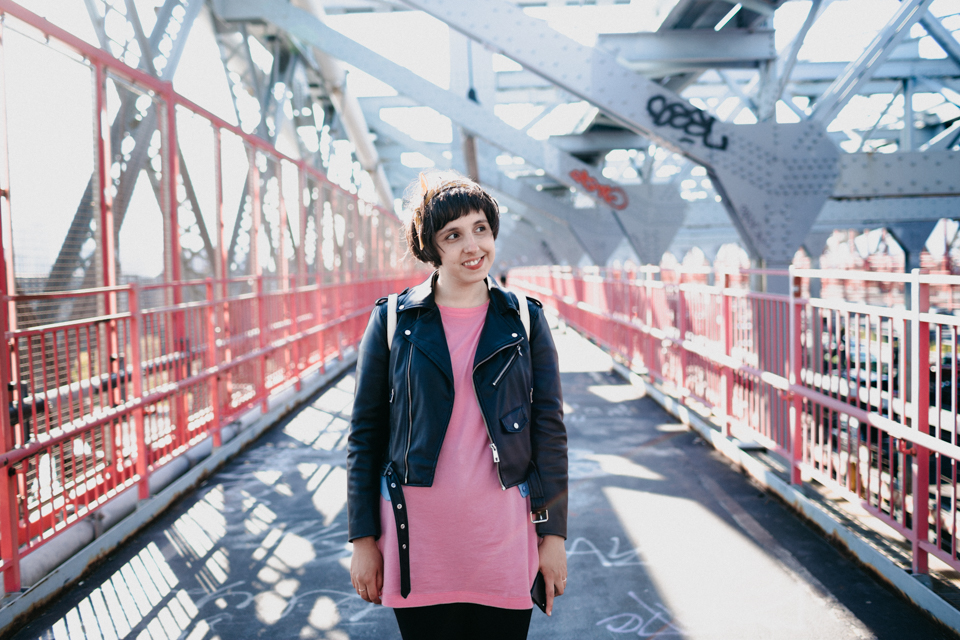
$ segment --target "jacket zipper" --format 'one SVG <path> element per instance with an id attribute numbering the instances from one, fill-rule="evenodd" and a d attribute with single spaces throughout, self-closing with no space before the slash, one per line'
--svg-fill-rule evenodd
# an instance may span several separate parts
<path id="1" fill-rule="evenodd" d="M 497 468 L 497 474 L 502 490 L 507 490 L 503 481 L 500 468 L 500 460 L 497 447 L 493 437 L 492 431 L 489 425 L 480 400 L 476 385 L 475 379 L 472 379 L 473 386 L 478 405 L 481 409 L 481 415 L 490 440 L 490 447 L 492 451 L 493 460 Z M 505 349 L 520 346 L 520 341 L 505 346 L 491 354 L 481 362 L 477 363 L 473 369 L 474 375 L 478 368 Z M 518 356 L 514 353 L 514 359 Z"/>
<path id="2" fill-rule="evenodd" d="M 518 343 L 516 353 L 514 353 L 504 367 L 500 372 L 493 383 L 492 386 L 496 387 L 520 355 L 522 357 L 522 346 Z"/>
<path id="3" fill-rule="evenodd" d="M 412 439 L 412 394 L 410 376 L 413 346 L 411 342 L 408 354 L 408 362 L 406 374 L 406 378 L 408 401 L 408 435 L 406 448 L 404 456 L 404 484 L 408 483 L 409 470 L 408 457 Z"/>

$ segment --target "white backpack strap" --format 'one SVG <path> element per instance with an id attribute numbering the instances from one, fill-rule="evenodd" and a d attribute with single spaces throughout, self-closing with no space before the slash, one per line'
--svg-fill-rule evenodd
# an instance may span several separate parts
<path id="1" fill-rule="evenodd" d="M 397 320 L 397 314 L 398 294 L 394 293 L 388 296 L 387 305 L 387 336 L 388 350 L 392 350 L 392 342 L 396 330 Z"/>
<path id="2" fill-rule="evenodd" d="M 529 342 L 530 338 L 530 315 L 526 295 L 518 291 L 514 291 L 515 294 L 518 300 L 520 317 L 524 328 L 525 333 Z"/>

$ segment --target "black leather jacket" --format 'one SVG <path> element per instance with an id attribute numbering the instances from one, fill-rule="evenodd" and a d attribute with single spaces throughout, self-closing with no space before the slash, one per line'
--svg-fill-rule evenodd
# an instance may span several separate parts
<path id="1" fill-rule="evenodd" d="M 392 347 L 388 352 L 386 298 L 378 300 L 360 345 L 356 376 L 356 389 L 347 454 L 349 539 L 380 535 L 379 508 L 381 471 L 389 461 L 404 485 L 431 486 L 454 401 L 452 366 L 440 314 L 433 297 L 434 277 L 398 295 L 398 317 Z M 567 445 L 557 352 L 539 301 L 528 299 L 530 314 L 530 340 L 525 337 L 516 297 L 488 278 L 490 301 L 475 357 L 473 377 L 474 387 L 491 442 L 490 452 L 504 490 L 528 482 L 533 512 L 549 511 L 547 520 L 536 525 L 539 535 L 552 534 L 566 537 L 567 503 Z M 472 507 L 468 504 L 451 504 L 451 513 Z"/>

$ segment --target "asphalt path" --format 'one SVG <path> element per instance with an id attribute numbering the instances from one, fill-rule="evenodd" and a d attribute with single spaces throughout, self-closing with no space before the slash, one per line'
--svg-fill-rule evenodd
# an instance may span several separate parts
<path id="1" fill-rule="evenodd" d="M 845 557 L 772 496 L 766 494 L 636 388 L 612 373 L 610 358 L 572 332 L 554 331 L 560 351 L 571 469 L 567 589 L 550 618 L 534 610 L 530 639 L 640 638 L 743 639 L 955 638 Z M 269 432 L 195 492 L 172 507 L 17 634 L 15 638 L 261 639 L 386 640 L 399 637 L 391 610 L 363 602 L 351 588 L 348 572 L 351 546 L 346 542 L 345 449 L 354 380 L 349 373 Z"/>

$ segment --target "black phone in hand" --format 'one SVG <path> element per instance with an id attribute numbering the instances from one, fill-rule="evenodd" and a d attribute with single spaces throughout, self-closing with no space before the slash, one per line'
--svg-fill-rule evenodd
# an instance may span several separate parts
<path id="1" fill-rule="evenodd" d="M 545 582 L 542 572 L 538 571 L 538 572 L 531 589 L 531 599 L 545 614 L 547 602 Z"/>

